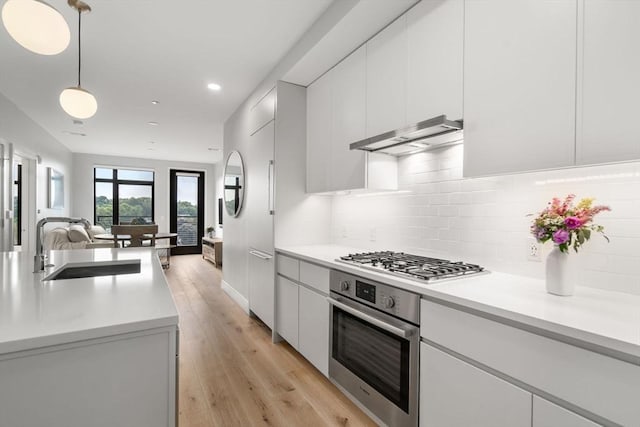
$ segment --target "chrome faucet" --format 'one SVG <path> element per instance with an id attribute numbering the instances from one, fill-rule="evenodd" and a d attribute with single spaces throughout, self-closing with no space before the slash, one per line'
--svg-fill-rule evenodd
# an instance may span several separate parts
<path id="1" fill-rule="evenodd" d="M 43 254 L 42 232 L 44 225 L 50 222 L 71 223 L 80 223 L 84 224 L 86 230 L 91 227 L 91 223 L 87 219 L 81 218 L 57 217 L 45 217 L 38 221 L 36 228 L 36 253 L 34 257 L 34 273 L 38 273 L 44 270 L 45 255 Z"/>

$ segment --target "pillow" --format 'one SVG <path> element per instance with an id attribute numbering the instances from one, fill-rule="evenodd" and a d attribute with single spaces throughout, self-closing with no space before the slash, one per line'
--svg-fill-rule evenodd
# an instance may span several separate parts
<path id="1" fill-rule="evenodd" d="M 90 242 L 91 240 L 88 234 L 83 225 L 73 224 L 68 227 L 68 237 L 71 242 Z"/>
<path id="2" fill-rule="evenodd" d="M 95 240 L 95 235 L 100 234 L 107 234 L 106 230 L 101 226 L 99 225 L 92 225 L 88 231 L 89 236 L 92 241 Z"/>

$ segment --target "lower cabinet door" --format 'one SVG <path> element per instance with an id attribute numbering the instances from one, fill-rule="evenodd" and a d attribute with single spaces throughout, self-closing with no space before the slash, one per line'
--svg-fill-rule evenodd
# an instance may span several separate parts
<path id="1" fill-rule="evenodd" d="M 486 427 L 531 427 L 532 394 L 424 343 L 421 343 L 420 356 L 420 426 L 439 427 L 458 427 L 463 426 Z"/>
<path id="2" fill-rule="evenodd" d="M 317 368 L 321 372 L 328 377 L 329 347 L 329 324 L 330 308 L 325 296 L 301 286 L 298 289 L 299 302 L 298 335 L 299 352 Z"/>
<path id="3" fill-rule="evenodd" d="M 275 275 L 274 258 L 267 254 L 252 250 L 249 250 L 249 271 L 248 275 L 249 283 L 249 302 L 250 310 L 270 328 L 273 329 L 274 323 L 274 303 Z"/>
<path id="4" fill-rule="evenodd" d="M 599 425 L 581 416 L 537 396 L 533 396 L 533 420 L 532 427 L 598 427 Z"/>
<path id="5" fill-rule="evenodd" d="M 298 290 L 299 286 L 295 283 L 281 276 L 277 276 L 276 287 L 276 330 L 280 336 L 286 340 L 294 348 L 298 349 Z"/>

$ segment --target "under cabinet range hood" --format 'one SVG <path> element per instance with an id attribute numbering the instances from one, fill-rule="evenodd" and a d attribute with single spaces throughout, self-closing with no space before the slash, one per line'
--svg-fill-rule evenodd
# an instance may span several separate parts
<path id="1" fill-rule="evenodd" d="M 463 120 L 454 121 L 447 119 L 446 115 L 441 115 L 398 130 L 388 132 L 372 137 L 361 140 L 350 144 L 350 150 L 362 150 L 372 152 L 383 153 L 396 156 L 400 156 L 423 151 L 443 145 L 461 141 L 463 138 Z"/>

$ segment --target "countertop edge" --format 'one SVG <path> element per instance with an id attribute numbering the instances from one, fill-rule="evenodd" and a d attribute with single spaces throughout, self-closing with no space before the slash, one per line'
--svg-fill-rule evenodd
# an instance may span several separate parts
<path id="1" fill-rule="evenodd" d="M 98 328 L 68 332 L 43 336 L 33 337 L 0 343 L 0 356 L 5 357 L 11 354 L 26 351 L 36 351 L 43 348 L 52 347 L 84 341 L 110 337 L 125 334 L 166 327 L 178 326 L 179 318 L 177 313 L 173 315 L 123 324 L 110 325 Z"/>

